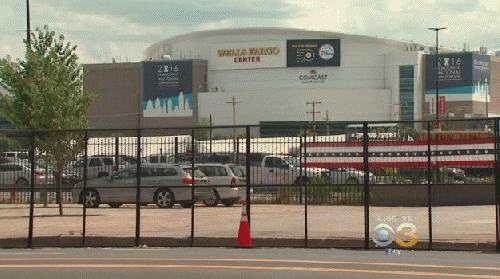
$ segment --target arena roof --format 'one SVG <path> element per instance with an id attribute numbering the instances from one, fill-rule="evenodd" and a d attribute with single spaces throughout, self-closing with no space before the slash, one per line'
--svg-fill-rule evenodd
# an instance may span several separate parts
<path id="1" fill-rule="evenodd" d="M 310 38 L 337 38 L 354 40 L 360 42 L 382 44 L 380 45 L 399 46 L 403 47 L 410 45 L 415 45 L 415 43 L 404 42 L 390 39 L 371 37 L 363 35 L 356 35 L 343 33 L 323 31 L 316 31 L 292 28 L 233 28 L 231 29 L 223 29 L 199 31 L 175 36 L 166 39 L 152 44 L 143 53 L 143 58 L 151 57 L 153 53 L 156 53 L 162 49 L 164 45 L 179 43 L 184 41 L 200 39 L 210 37 L 221 36 L 240 35 L 243 41 L 248 35 L 260 35 L 264 34 L 271 35 L 287 35 L 304 37 L 305 39 Z M 423 45 L 417 44 L 419 47 Z"/>

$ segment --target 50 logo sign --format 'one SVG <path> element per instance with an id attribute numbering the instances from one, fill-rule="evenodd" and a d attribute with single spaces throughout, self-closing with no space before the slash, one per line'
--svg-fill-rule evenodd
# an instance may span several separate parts
<path id="1" fill-rule="evenodd" d="M 390 225 L 383 223 L 377 225 L 374 229 L 372 238 L 374 242 L 377 247 L 387 247 L 395 241 L 399 246 L 407 248 L 415 246 L 418 242 L 418 236 L 416 232 L 416 227 L 414 224 L 407 222 L 398 225 L 395 231 Z"/>

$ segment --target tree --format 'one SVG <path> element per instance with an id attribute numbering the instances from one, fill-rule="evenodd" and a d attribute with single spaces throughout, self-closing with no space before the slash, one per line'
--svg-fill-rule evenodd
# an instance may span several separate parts
<path id="1" fill-rule="evenodd" d="M 83 137 L 82 133 L 69 132 L 65 130 L 86 128 L 88 124 L 86 114 L 88 108 L 95 98 L 95 93 L 83 93 L 83 67 L 79 64 L 75 46 L 64 42 L 64 35 L 55 38 L 55 32 L 49 30 L 48 26 L 44 26 L 43 31 L 37 28 L 30 41 L 24 41 L 26 47 L 25 60 L 18 59 L 13 62 L 10 56 L 0 60 L 0 84 L 11 93 L 0 97 L 0 112 L 8 121 L 19 129 L 28 130 L 43 130 L 36 133 L 36 146 L 39 152 L 45 155 L 45 158 L 55 171 L 57 188 L 57 201 L 59 205 L 59 214 L 63 215 L 62 202 L 62 191 L 61 178 L 65 167 L 83 149 Z"/>
<path id="2" fill-rule="evenodd" d="M 210 129 L 211 124 L 210 122 L 210 118 L 205 117 L 201 117 L 198 121 L 198 128 L 195 129 L 195 133 L 194 135 L 196 140 L 202 141 L 210 139 L 209 138 L 208 133 L 211 128 Z M 204 128 L 207 127 L 209 128 Z"/>
<path id="3" fill-rule="evenodd" d="M 412 140 L 419 140 L 420 138 L 420 132 L 411 125 L 409 124 L 403 123 L 399 125 L 398 124 L 398 129 L 397 133 L 401 141 L 402 140 L 409 140 L 409 136 L 411 139 Z"/>
<path id="4" fill-rule="evenodd" d="M 301 129 L 299 133 L 298 134 L 299 137 L 312 137 L 314 135 L 313 131 L 309 129 L 309 126 L 308 128 L 304 130 L 305 129 Z"/>

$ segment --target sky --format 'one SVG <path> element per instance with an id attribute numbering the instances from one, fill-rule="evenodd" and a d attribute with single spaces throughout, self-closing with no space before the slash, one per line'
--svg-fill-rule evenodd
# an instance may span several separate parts
<path id="1" fill-rule="evenodd" d="M 448 27 L 439 33 L 439 44 L 446 47 L 462 49 L 466 43 L 470 51 L 478 50 L 482 46 L 491 51 L 500 50 L 500 0 L 318 0 L 314 1 L 298 0 L 193 0 L 189 1 L 159 0 L 136 0 L 132 1 L 112 0 L 30 0 L 30 9 L 31 29 L 41 28 L 46 25 L 58 35 L 64 35 L 65 41 L 77 46 L 77 50 L 81 63 L 101 63 L 110 62 L 113 57 L 118 62 L 136 62 L 142 60 L 142 52 L 152 44 L 170 37 L 197 31 L 247 27 L 281 27 L 336 32 L 392 39 L 408 42 L 415 42 L 430 46 L 435 46 L 435 32 L 427 29 L 431 27 Z M 9 55 L 15 59 L 25 57 L 23 41 L 26 37 L 26 0 L 0 0 L 0 59 Z"/>

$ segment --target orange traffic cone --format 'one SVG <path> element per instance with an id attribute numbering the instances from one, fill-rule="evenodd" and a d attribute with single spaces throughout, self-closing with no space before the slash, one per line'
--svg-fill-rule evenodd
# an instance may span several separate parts
<path id="1" fill-rule="evenodd" d="M 250 233 L 250 229 L 247 215 L 246 206 L 247 204 L 245 200 L 243 200 L 242 205 L 242 214 L 240 223 L 239 227 L 238 238 L 238 247 L 243 248 L 248 248 L 252 246 L 252 243 Z"/>

